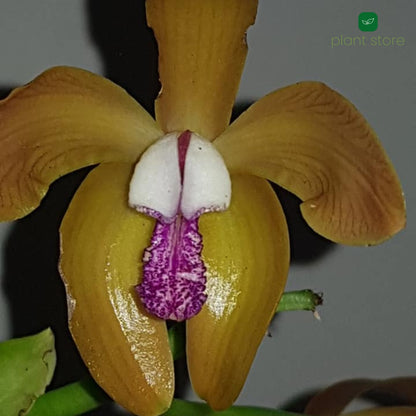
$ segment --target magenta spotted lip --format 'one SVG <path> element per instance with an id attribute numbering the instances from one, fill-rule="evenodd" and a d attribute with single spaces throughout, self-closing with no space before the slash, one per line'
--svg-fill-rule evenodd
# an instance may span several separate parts
<path id="1" fill-rule="evenodd" d="M 202 237 L 198 230 L 199 216 L 207 212 L 220 211 L 229 207 L 231 193 L 231 183 L 228 172 L 221 157 L 211 143 L 189 131 L 178 134 L 170 134 L 161 139 L 146 151 L 137 165 L 130 184 L 129 204 L 137 210 L 156 219 L 156 223 L 150 244 L 143 254 L 143 280 L 135 289 L 147 311 L 161 319 L 181 321 L 191 318 L 199 312 L 207 299 L 206 291 L 206 269 L 201 256 L 203 246 Z"/>
<path id="2" fill-rule="evenodd" d="M 198 219 L 186 220 L 181 214 L 172 223 L 166 224 L 157 221 L 150 246 L 145 250 L 143 258 L 144 263 L 142 283 L 135 287 L 147 311 L 162 319 L 181 321 L 190 318 L 199 312 L 207 298 L 205 293 L 206 281 L 205 273 L 206 269 L 201 258 L 202 244 L 202 237 L 198 231 Z"/>

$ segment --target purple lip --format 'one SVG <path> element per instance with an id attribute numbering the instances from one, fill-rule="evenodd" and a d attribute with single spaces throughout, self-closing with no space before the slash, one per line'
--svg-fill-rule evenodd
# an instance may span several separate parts
<path id="1" fill-rule="evenodd" d="M 145 250 L 143 258 L 144 263 L 142 283 L 135 287 L 146 309 L 151 313 L 160 318 L 181 321 L 190 318 L 199 312 L 206 300 L 205 288 L 206 282 L 205 267 L 200 255 L 202 250 L 202 237 L 198 231 L 198 219 L 187 220 L 180 213 L 171 224 L 156 223 L 150 246 Z"/>

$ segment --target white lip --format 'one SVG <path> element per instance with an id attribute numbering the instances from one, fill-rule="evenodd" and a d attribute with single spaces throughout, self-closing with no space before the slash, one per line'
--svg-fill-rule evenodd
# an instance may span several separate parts
<path id="1" fill-rule="evenodd" d="M 230 203 L 231 195 L 231 182 L 229 174 L 222 157 L 209 141 L 193 133 L 187 150 L 182 185 L 178 154 L 178 133 L 171 133 L 159 140 L 145 151 L 136 166 L 130 183 L 129 198 L 129 205 L 139 211 L 158 218 L 168 222 L 172 221 L 179 212 L 187 219 L 195 218 L 205 212 L 220 211 L 227 209 Z"/>

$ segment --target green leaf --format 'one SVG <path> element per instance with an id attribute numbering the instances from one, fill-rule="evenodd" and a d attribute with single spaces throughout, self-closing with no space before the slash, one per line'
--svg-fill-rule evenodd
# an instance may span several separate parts
<path id="1" fill-rule="evenodd" d="M 54 371 L 56 363 L 56 355 L 54 345 L 54 337 L 52 332 L 49 328 L 36 335 L 15 339 L 0 343 L 0 404 L 1 414 L 9 416 L 23 416 L 27 414 L 37 398 L 45 392 L 45 388 L 51 381 Z"/>

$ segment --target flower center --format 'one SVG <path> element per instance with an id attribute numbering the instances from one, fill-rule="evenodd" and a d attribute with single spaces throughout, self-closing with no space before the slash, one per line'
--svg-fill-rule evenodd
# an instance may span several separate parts
<path id="1" fill-rule="evenodd" d="M 138 211 L 154 217 L 157 221 L 149 247 L 145 250 L 143 258 L 143 279 L 136 289 L 146 309 L 151 313 L 162 319 L 185 320 L 198 313 L 206 300 L 205 288 L 206 282 L 205 267 L 201 257 L 202 237 L 198 230 L 198 219 L 202 213 L 225 210 L 229 206 L 231 194 L 231 181 L 223 160 L 221 156 L 210 142 L 189 131 L 180 134 L 176 133 L 167 135 L 148 148 L 136 166 L 130 183 L 129 204 Z"/>

